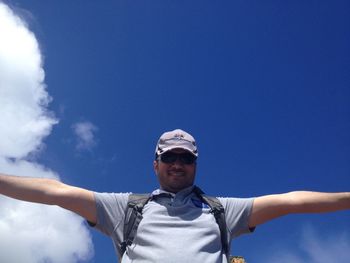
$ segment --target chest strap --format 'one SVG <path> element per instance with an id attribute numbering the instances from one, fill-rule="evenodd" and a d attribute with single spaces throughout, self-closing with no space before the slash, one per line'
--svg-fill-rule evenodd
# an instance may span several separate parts
<path id="1" fill-rule="evenodd" d="M 151 194 L 130 194 L 128 198 L 128 204 L 125 212 L 124 229 L 123 234 L 124 240 L 121 244 L 121 251 L 123 255 L 126 250 L 126 247 L 131 245 L 136 235 L 137 229 L 139 225 L 139 224 L 143 217 L 142 212 L 143 208 L 146 204 L 151 198 Z"/>

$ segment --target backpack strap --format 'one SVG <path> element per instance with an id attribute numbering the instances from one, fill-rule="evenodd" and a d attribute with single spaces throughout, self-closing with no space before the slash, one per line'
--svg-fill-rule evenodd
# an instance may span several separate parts
<path id="1" fill-rule="evenodd" d="M 126 247 L 132 244 L 136 234 L 138 226 L 143 217 L 142 212 L 143 208 L 146 204 L 151 198 L 151 194 L 130 194 L 128 198 L 128 202 L 127 207 L 125 213 L 124 227 L 123 234 L 124 239 L 120 246 L 121 250 L 121 255 L 123 255 L 126 250 Z"/>
<path id="2" fill-rule="evenodd" d="M 194 191 L 199 198 L 211 208 L 210 213 L 212 213 L 219 227 L 220 231 L 221 238 L 222 248 L 226 256 L 228 261 L 226 262 L 230 262 L 230 252 L 229 243 L 228 239 L 226 222 L 225 217 L 225 213 L 224 208 L 218 198 L 206 195 L 199 187 L 195 186 L 193 191 Z"/>

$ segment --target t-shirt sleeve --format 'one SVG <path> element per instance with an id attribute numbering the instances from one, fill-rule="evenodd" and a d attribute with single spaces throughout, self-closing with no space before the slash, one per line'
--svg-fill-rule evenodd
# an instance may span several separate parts
<path id="1" fill-rule="evenodd" d="M 98 230 L 107 235 L 110 236 L 113 232 L 124 220 L 124 215 L 128 200 L 129 193 L 102 193 L 94 192 L 95 199 L 96 203 L 97 215 L 97 223 L 94 225 L 89 224 L 94 227 Z"/>
<path id="2" fill-rule="evenodd" d="M 252 209 L 254 200 L 254 198 L 219 198 L 219 199 L 224 207 L 227 227 L 232 239 L 242 234 L 247 233 L 254 231 L 254 228 L 249 228 L 248 224 Z"/>

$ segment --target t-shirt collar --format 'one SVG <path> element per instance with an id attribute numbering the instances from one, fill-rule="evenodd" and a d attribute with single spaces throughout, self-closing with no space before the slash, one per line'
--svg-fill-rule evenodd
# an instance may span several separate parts
<path id="1" fill-rule="evenodd" d="M 180 191 L 175 194 L 176 193 L 173 193 L 166 191 L 161 188 L 154 190 L 151 194 L 152 197 L 155 197 L 162 194 L 167 194 L 172 196 L 173 198 L 182 196 L 184 197 L 191 193 L 193 191 L 194 185 L 191 186 L 186 188 Z"/>

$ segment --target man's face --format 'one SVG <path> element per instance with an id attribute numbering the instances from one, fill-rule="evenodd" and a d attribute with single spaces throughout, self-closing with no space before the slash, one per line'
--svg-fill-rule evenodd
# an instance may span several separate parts
<path id="1" fill-rule="evenodd" d="M 154 168 L 155 172 L 158 177 L 159 182 L 162 189 L 174 193 L 176 193 L 188 187 L 193 185 L 195 177 L 196 167 L 196 163 L 186 164 L 177 159 L 175 162 L 169 163 L 162 162 L 161 160 L 154 160 Z M 170 151 L 171 153 L 182 154 L 189 153 L 182 149 L 174 149 Z"/>

